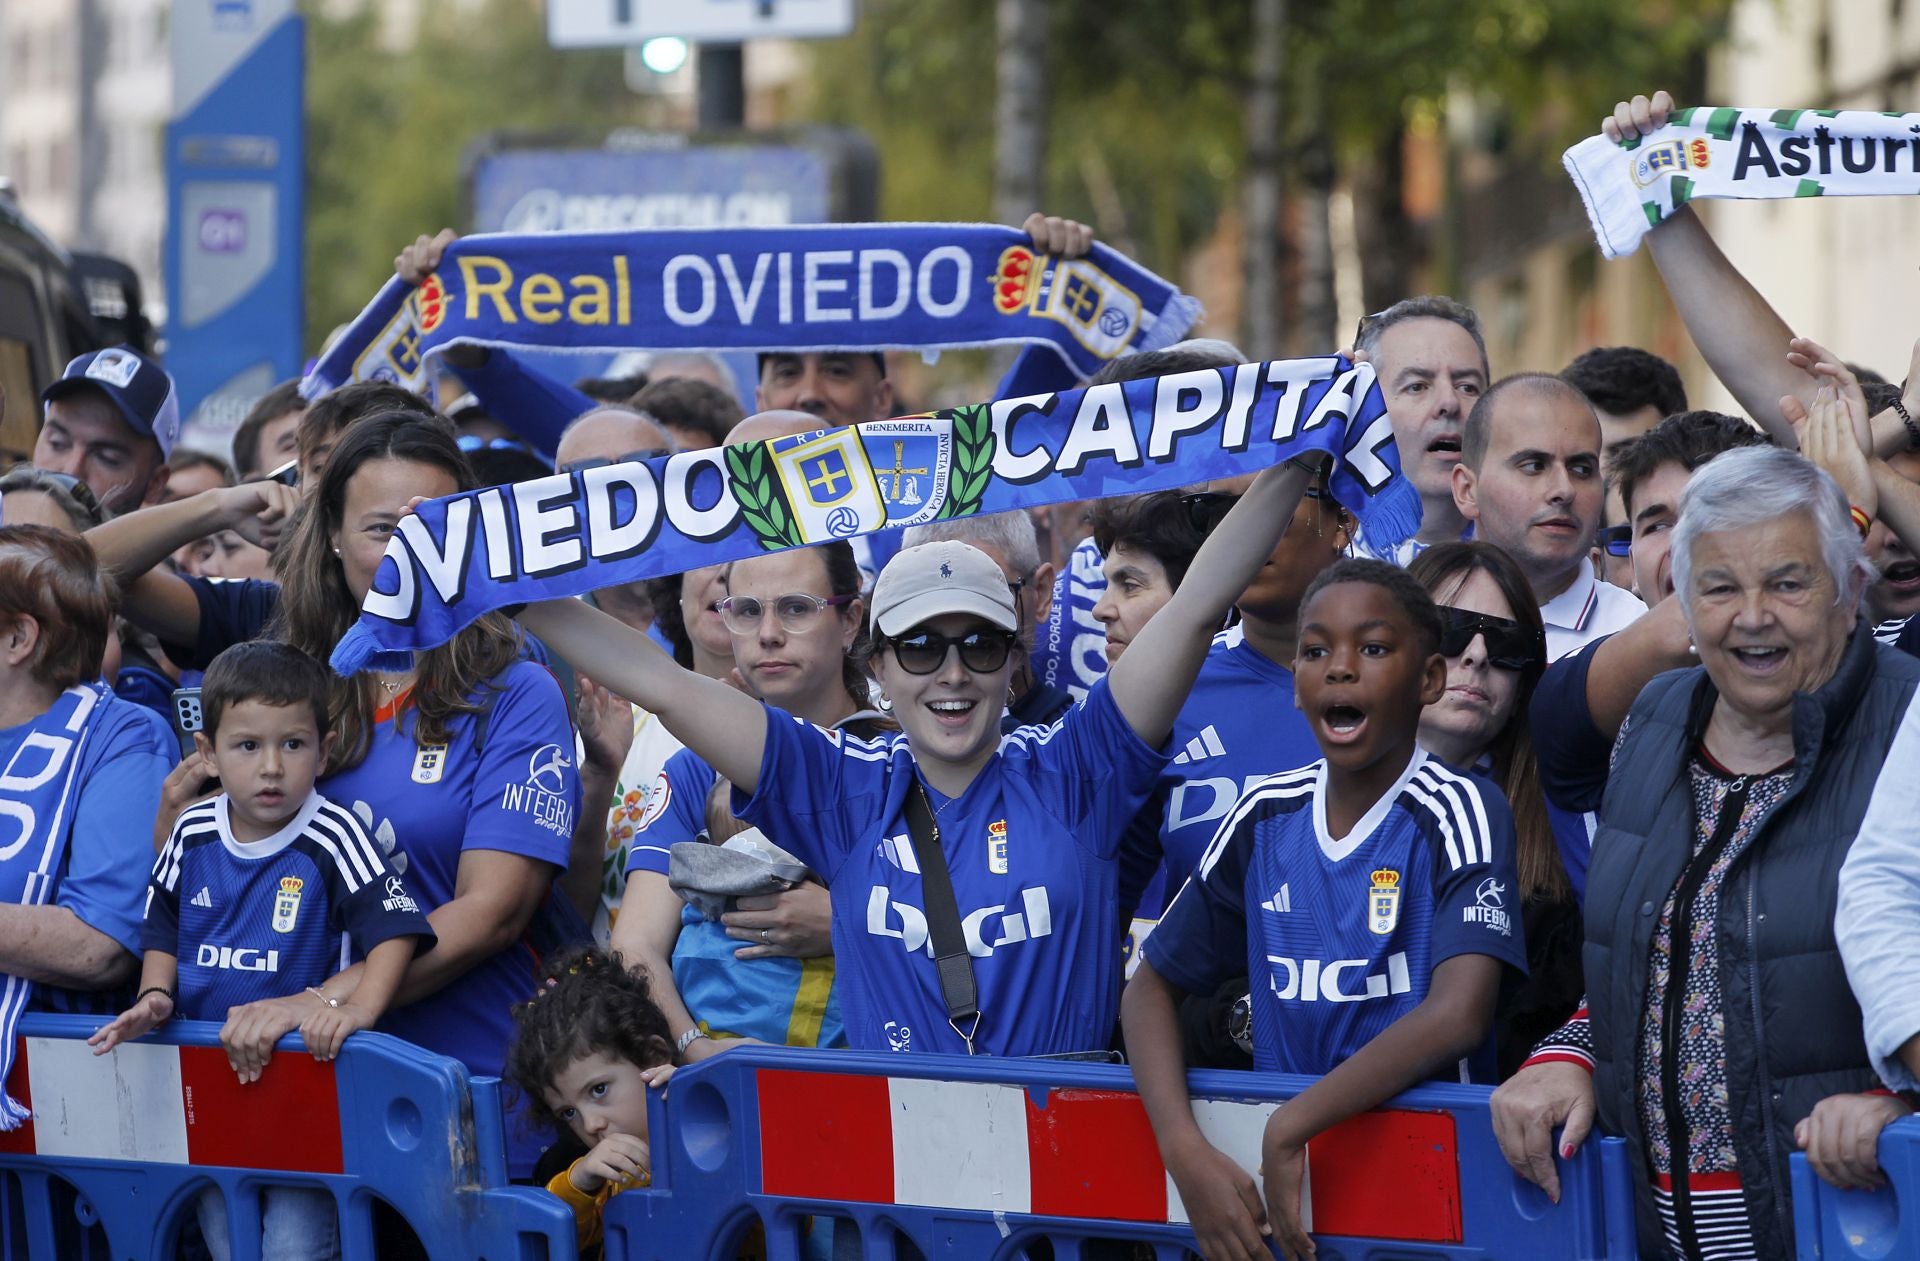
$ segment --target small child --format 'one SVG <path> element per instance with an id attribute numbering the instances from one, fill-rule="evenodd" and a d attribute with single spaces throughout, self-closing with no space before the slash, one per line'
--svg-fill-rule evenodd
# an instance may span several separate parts
<path id="1" fill-rule="evenodd" d="M 646 1089 L 665 1085 L 673 1072 L 673 1049 L 667 1020 L 651 998 L 645 973 L 624 967 L 619 956 L 584 947 L 551 961 L 543 987 L 514 1011 L 515 1032 L 503 1073 L 529 1101 L 531 1117 L 558 1130 L 565 1124 L 589 1151 L 548 1183 L 547 1189 L 567 1203 L 576 1215 L 577 1243 L 583 1255 L 597 1254 L 603 1235 L 602 1213 L 608 1198 L 626 1189 L 651 1183 Z"/>
<path id="2" fill-rule="evenodd" d="M 89 1039 L 98 1055 L 149 1032 L 171 1017 L 226 1021 L 223 1042 L 242 1008 L 255 1001 L 312 994 L 312 1010 L 298 1026 L 308 1049 L 320 1060 L 332 1059 L 347 1036 L 379 1020 L 415 954 L 435 941 L 428 921 L 355 816 L 313 789 L 334 738 L 328 727 L 326 666 L 285 643 L 254 641 L 230 647 L 213 660 L 201 685 L 205 729 L 194 739 L 219 776 L 223 792 L 182 812 L 155 864 L 145 908 L 141 989 L 134 1005 Z M 338 1256 L 337 1216 L 331 1196 L 321 1191 L 270 1187 L 262 1197 L 263 1258 Z M 232 1251 L 220 1193 L 210 1190 L 197 1205 L 203 1231 L 216 1261 L 225 1261 Z M 337 981 L 349 945 L 366 959 L 361 979 L 350 991 Z M 259 1079 L 261 1068 L 234 1060 L 243 1083 Z"/>
<path id="3" fill-rule="evenodd" d="M 1122 1020 L 1133 1076 L 1205 1257 L 1267 1256 L 1263 1234 L 1289 1259 L 1313 1254 L 1299 1211 L 1306 1144 L 1318 1133 L 1425 1080 L 1492 1081 L 1492 1018 L 1504 968 L 1526 969 L 1515 873 L 1515 837 L 1509 805 L 1490 783 L 1449 770 L 1415 744 L 1421 710 L 1441 697 L 1447 678 L 1439 618 L 1428 592 L 1399 568 L 1376 561 L 1346 559 L 1311 584 L 1300 606 L 1295 692 L 1324 756 L 1320 762 L 1259 781 L 1239 800 L 1145 946 L 1143 963 L 1125 991 Z M 1207 994 L 1242 969 L 1248 970 L 1256 1070 L 1311 1075 L 1321 1079 L 1272 1114 L 1264 1133 L 1262 1171 L 1271 1223 L 1250 1177 L 1202 1136 L 1191 1109 L 1174 1006 L 1176 991 Z"/>

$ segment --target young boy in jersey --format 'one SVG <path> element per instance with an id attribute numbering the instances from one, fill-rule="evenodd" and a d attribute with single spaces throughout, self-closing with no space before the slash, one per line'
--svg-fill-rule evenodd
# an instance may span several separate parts
<path id="1" fill-rule="evenodd" d="M 1321 1131 L 1426 1080 L 1492 1081 L 1492 1017 L 1504 967 L 1526 967 L 1515 889 L 1515 838 L 1509 805 L 1491 783 L 1447 769 L 1415 744 L 1420 710 L 1441 697 L 1446 679 L 1439 615 L 1425 590 L 1395 565 L 1347 559 L 1324 571 L 1303 598 L 1295 670 L 1297 698 L 1323 754 L 1322 761 L 1260 781 L 1239 800 L 1143 949 L 1145 959 L 1123 996 L 1123 1026 L 1133 1073 L 1163 1156 L 1207 1261 L 1268 1257 L 1262 1237 L 1270 1235 L 1284 1258 L 1312 1255 L 1300 1208 L 1306 1144 Z M 1236 1162 L 1207 1143 L 1191 1110 L 1174 1004 L 1178 991 L 1206 994 L 1243 968 L 1250 974 L 1255 1069 L 1321 1078 L 1269 1118 L 1261 1150 L 1265 1201 Z"/>
<path id="2" fill-rule="evenodd" d="M 353 813 L 327 800 L 313 788 L 334 737 L 328 728 L 326 666 L 284 643 L 251 641 L 227 649 L 212 661 L 201 686 L 204 726 L 195 743 L 218 773 L 223 792 L 182 812 L 154 867 L 145 909 L 141 990 L 133 1006 L 89 1039 L 98 1055 L 148 1032 L 176 1014 L 187 1019 L 229 1021 L 230 1011 L 259 1000 L 311 994 L 312 1010 L 299 1027 L 308 1049 L 321 1061 L 333 1058 L 347 1035 L 374 1025 L 389 1004 L 412 957 L 435 940 L 427 920 Z M 326 1192 L 272 1187 L 262 1194 L 263 1258 L 338 1256 L 337 1215 Z M 212 1253 L 225 1261 L 230 1252 L 226 1216 L 217 1190 L 202 1198 L 199 1215 Z M 347 993 L 332 979 L 349 963 L 348 945 L 366 960 L 360 983 Z M 243 1083 L 259 1078 L 256 1069 L 241 1073 Z"/>

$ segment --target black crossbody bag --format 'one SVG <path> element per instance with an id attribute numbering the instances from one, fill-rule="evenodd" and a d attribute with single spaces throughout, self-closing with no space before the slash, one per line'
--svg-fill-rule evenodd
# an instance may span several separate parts
<path id="1" fill-rule="evenodd" d="M 975 1043 L 981 1020 L 976 982 L 948 866 L 937 825 L 924 787 L 916 781 L 906 803 L 906 818 L 921 881 L 928 932 L 949 1024 L 965 1043 L 969 1055 L 976 1054 Z M 1027 1058 L 1074 1061 L 1119 1062 L 1122 1056 L 1109 1050 L 1055 1053 Z"/>

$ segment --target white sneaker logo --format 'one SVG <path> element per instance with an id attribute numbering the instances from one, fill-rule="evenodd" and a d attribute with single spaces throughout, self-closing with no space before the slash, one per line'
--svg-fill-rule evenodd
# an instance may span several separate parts
<path id="1" fill-rule="evenodd" d="M 1179 765 L 1195 763 L 1214 757 L 1226 755 L 1227 750 L 1213 725 L 1209 724 L 1203 731 L 1188 741 L 1184 750 L 1174 758 L 1174 764 Z"/>
<path id="2" fill-rule="evenodd" d="M 1261 903 L 1261 909 L 1275 913 L 1290 913 L 1291 909 L 1290 898 L 1290 885 L 1283 882 L 1277 892 L 1269 899 Z"/>
<path id="3" fill-rule="evenodd" d="M 203 886 L 190 901 L 193 906 L 211 909 L 213 904 L 208 887 Z"/>

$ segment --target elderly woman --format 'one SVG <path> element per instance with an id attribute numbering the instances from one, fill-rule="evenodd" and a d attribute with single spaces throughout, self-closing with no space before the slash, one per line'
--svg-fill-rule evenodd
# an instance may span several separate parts
<path id="1" fill-rule="evenodd" d="M 1819 1174 L 1840 1186 L 1871 1179 L 1874 1135 L 1906 1106 L 1890 1096 L 1864 1094 L 1876 1084 L 1834 933 L 1838 872 L 1861 822 L 1877 774 L 1920 679 L 1920 663 L 1877 644 L 1857 611 L 1871 573 L 1847 501 L 1831 478 L 1796 455 L 1772 447 L 1726 453 L 1692 476 L 1673 541 L 1673 575 L 1701 666 L 1659 676 L 1642 691 L 1618 737 L 1593 852 L 1585 911 L 1587 1003 L 1493 1098 L 1494 1124 L 1504 1153 L 1519 1173 L 1559 1197 L 1550 1130 L 1565 1124 L 1558 1153 L 1570 1156 L 1597 1118 L 1601 1131 L 1626 1138 L 1639 1176 L 1638 1216 L 1642 1256 L 1776 1257 L 1793 1251 L 1787 1154 L 1804 1145 Z"/>

